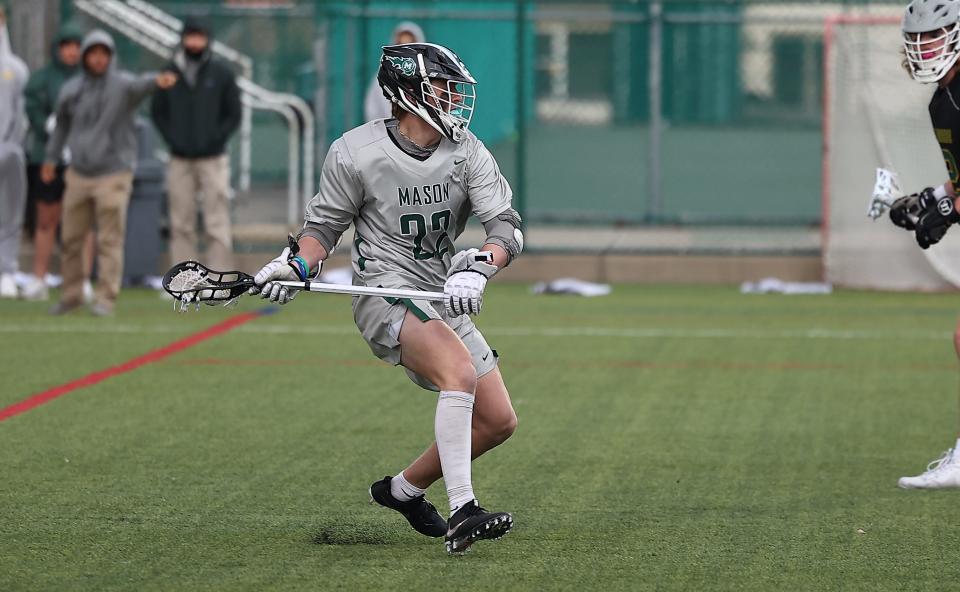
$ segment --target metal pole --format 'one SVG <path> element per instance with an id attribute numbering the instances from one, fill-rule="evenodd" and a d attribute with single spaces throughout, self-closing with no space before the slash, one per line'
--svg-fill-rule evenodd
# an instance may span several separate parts
<path id="1" fill-rule="evenodd" d="M 252 109 L 248 102 L 243 102 L 241 112 L 240 136 L 239 141 L 239 167 L 240 171 L 238 183 L 240 191 L 246 192 L 250 190 L 251 182 L 252 148 Z M 243 68 L 243 75 L 249 80 L 253 81 L 253 70 L 252 64 L 247 68 Z"/>
<path id="2" fill-rule="evenodd" d="M 648 172 L 648 207 L 647 218 L 651 221 L 661 220 L 663 214 L 663 203 L 661 171 L 662 131 L 662 39 L 663 33 L 662 2 L 655 1 L 650 4 L 649 67 L 650 125 Z"/>
<path id="3" fill-rule="evenodd" d="M 369 38 L 369 24 L 370 18 L 366 15 L 366 11 L 368 0 L 361 0 L 361 13 L 360 17 L 361 21 L 359 31 L 359 79 L 360 83 L 359 104 L 360 122 L 366 122 L 366 115 L 364 109 L 364 103 L 366 91 L 366 86 L 369 82 L 368 54 Z"/>
<path id="4" fill-rule="evenodd" d="M 340 122 L 341 132 L 345 129 L 350 129 L 356 125 L 355 113 L 356 97 L 356 90 L 355 81 L 357 73 L 356 50 L 356 39 L 357 17 L 346 17 L 346 43 L 344 61 L 344 120 Z"/>
<path id="5" fill-rule="evenodd" d="M 514 197 L 514 206 L 522 219 L 526 218 L 527 193 L 526 188 L 526 90 L 527 75 L 526 54 L 526 0 L 516 0 L 516 46 L 517 50 L 516 91 L 516 125 L 518 132 L 516 151 L 516 173 Z"/>
<path id="6" fill-rule="evenodd" d="M 316 139 L 319 148 L 318 153 L 325 156 L 327 150 L 328 126 L 327 120 L 329 87 L 327 66 L 328 58 L 328 16 L 324 15 L 322 21 L 317 24 L 317 33 L 314 45 L 314 62 L 316 69 L 316 87 L 314 105 L 317 128 Z M 315 189 L 311 183 L 311 190 Z"/>

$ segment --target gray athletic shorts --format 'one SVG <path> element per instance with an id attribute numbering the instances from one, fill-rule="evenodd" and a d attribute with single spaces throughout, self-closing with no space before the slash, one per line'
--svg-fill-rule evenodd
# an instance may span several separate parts
<path id="1" fill-rule="evenodd" d="M 374 354 L 383 361 L 396 365 L 401 364 L 401 349 L 398 339 L 407 311 L 411 311 L 420 321 L 441 320 L 451 327 L 467 347 L 479 379 L 497 367 L 497 354 L 490 347 L 469 316 L 448 317 L 444 308 L 423 300 L 397 299 L 388 299 L 371 296 L 353 297 L 354 319 L 364 339 Z M 431 381 L 405 368 L 409 378 L 415 383 L 423 388 L 434 391 L 440 391 Z"/>

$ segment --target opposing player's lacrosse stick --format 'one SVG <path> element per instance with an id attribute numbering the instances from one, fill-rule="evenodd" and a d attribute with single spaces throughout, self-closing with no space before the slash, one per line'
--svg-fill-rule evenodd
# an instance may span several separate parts
<path id="1" fill-rule="evenodd" d="M 162 287 L 175 298 L 176 305 L 182 313 L 194 304 L 197 309 L 201 303 L 209 305 L 228 304 L 234 301 L 245 293 L 254 285 L 254 277 L 239 271 L 223 272 L 212 270 L 195 261 L 186 261 L 176 265 L 163 276 Z M 378 296 L 389 298 L 406 298 L 439 302 L 446 298 L 442 292 L 382 288 L 333 284 L 310 281 L 281 281 L 276 283 L 288 287 L 313 292 Z"/>
<path id="2" fill-rule="evenodd" d="M 875 220 L 884 214 L 884 212 L 890 208 L 895 200 L 902 195 L 898 182 L 897 175 L 895 172 L 878 167 L 875 185 L 869 205 L 867 214 L 870 218 Z"/>

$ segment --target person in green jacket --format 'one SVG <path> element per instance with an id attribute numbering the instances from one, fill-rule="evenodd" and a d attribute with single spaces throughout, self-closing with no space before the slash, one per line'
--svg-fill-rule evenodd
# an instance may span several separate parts
<path id="1" fill-rule="evenodd" d="M 23 287 L 22 296 L 29 300 L 47 300 L 48 292 L 45 280 L 55 242 L 57 228 L 61 217 L 64 188 L 63 174 L 66 167 L 65 158 L 58 163 L 55 180 L 48 184 L 41 181 L 39 171 L 44 161 L 47 141 L 56 123 L 53 114 L 61 87 L 70 78 L 79 72 L 80 50 L 83 34 L 79 27 L 68 23 L 61 27 L 52 44 L 51 59 L 48 65 L 32 73 L 25 91 L 25 107 L 30 126 L 27 159 L 28 198 L 36 208 L 34 231 L 34 252 L 33 275 L 30 282 Z M 91 232 L 85 250 L 85 277 L 89 278 L 92 261 L 93 236 Z M 85 292 L 93 293 L 88 280 L 85 285 Z"/>

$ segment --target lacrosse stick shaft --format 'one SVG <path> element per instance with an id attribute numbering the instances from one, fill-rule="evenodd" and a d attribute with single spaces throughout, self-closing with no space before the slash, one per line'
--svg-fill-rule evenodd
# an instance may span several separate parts
<path id="1" fill-rule="evenodd" d="M 360 296 L 377 296 L 389 298 L 405 298 L 438 302 L 445 301 L 445 295 L 441 292 L 434 292 L 415 290 L 382 288 L 361 286 L 332 284 L 328 283 L 314 282 L 278 281 L 278 285 L 314 292 L 344 294 Z"/>

